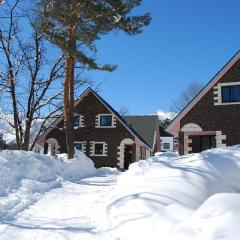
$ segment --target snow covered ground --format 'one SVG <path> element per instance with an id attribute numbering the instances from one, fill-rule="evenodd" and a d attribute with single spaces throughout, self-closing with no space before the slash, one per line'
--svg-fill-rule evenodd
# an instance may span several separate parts
<path id="1" fill-rule="evenodd" d="M 209 150 L 202 153 L 180 157 L 175 154 L 166 153 L 132 164 L 129 170 L 124 173 L 119 173 L 116 169 L 104 168 L 96 170 L 89 159 L 80 153 L 70 162 L 30 153 L 4 151 L 0 153 L 0 240 L 8 240 L 12 239 L 25 240 L 32 239 L 36 240 L 49 239 L 65 240 L 86 239 L 149 239 L 182 240 L 195 239 L 200 240 L 239 239 L 240 231 L 240 146 Z"/>

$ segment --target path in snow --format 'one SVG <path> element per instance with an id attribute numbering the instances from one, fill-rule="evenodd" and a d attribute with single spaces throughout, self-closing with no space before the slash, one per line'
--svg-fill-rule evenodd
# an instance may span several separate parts
<path id="1" fill-rule="evenodd" d="M 0 225 L 0 240 L 8 240 L 12 239 L 23 240 L 41 240 L 45 239 L 50 240 L 57 240 L 94 239 L 98 239 L 97 232 L 97 227 L 104 215 L 104 199 L 112 187 L 115 183 L 117 178 L 117 174 L 109 174 L 101 176 L 84 179 L 77 183 L 67 182 L 64 183 L 62 188 L 54 189 L 47 193 L 38 201 L 27 209 L 17 215 L 13 221 Z"/>

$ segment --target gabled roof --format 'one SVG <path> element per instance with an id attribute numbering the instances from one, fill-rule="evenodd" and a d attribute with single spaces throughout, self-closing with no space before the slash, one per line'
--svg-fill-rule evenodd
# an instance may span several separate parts
<path id="1" fill-rule="evenodd" d="M 136 132 L 138 132 L 143 139 L 147 142 L 149 146 L 154 147 L 155 137 L 155 133 L 158 126 L 159 121 L 158 116 L 154 115 L 151 115 L 147 116 L 122 116 Z"/>
<path id="2" fill-rule="evenodd" d="M 145 140 L 135 129 L 131 127 L 128 122 L 124 121 L 126 120 L 120 116 L 118 112 L 111 107 L 108 103 L 95 92 L 92 88 L 88 87 L 80 96 L 79 99 L 74 102 L 74 107 L 76 106 L 82 101 L 83 97 L 87 96 L 90 93 L 92 93 L 99 101 L 103 103 L 108 110 L 113 113 L 118 120 L 124 125 L 131 134 L 135 137 L 144 145 L 151 150 L 152 150 L 153 146 L 147 142 Z M 47 136 L 62 120 L 63 122 L 63 117 L 59 117 L 61 118 L 56 119 L 53 123 L 39 138 L 37 142 L 38 143 L 44 143 Z"/>
<path id="3" fill-rule="evenodd" d="M 166 131 L 163 127 L 159 126 L 160 130 L 160 137 L 175 137 L 173 135 Z"/>
<path id="4" fill-rule="evenodd" d="M 183 117 L 203 98 L 207 93 L 223 76 L 240 58 L 240 51 L 238 51 L 229 61 L 208 83 L 193 99 L 180 113 L 176 116 L 167 128 L 166 130 L 176 136 L 177 135 L 179 130 L 180 130 L 180 122 Z"/>

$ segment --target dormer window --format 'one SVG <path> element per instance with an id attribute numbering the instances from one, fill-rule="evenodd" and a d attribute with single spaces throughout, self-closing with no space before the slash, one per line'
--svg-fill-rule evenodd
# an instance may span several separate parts
<path id="1" fill-rule="evenodd" d="M 234 86 L 222 86 L 222 101 L 223 103 L 236 102 L 240 102 L 240 85 L 236 85 Z"/>

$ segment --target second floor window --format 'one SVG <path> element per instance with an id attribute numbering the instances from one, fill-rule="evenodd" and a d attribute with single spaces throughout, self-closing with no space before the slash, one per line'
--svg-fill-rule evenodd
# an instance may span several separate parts
<path id="1" fill-rule="evenodd" d="M 74 127 L 79 127 L 80 125 L 80 117 L 81 116 L 77 115 L 73 117 L 73 123 Z"/>
<path id="2" fill-rule="evenodd" d="M 234 102 L 240 102 L 240 85 L 234 85 L 232 86 L 222 86 L 222 101 L 223 103 Z"/>
<path id="3" fill-rule="evenodd" d="M 101 116 L 100 117 L 100 126 L 112 126 L 112 115 L 103 115 Z"/>

